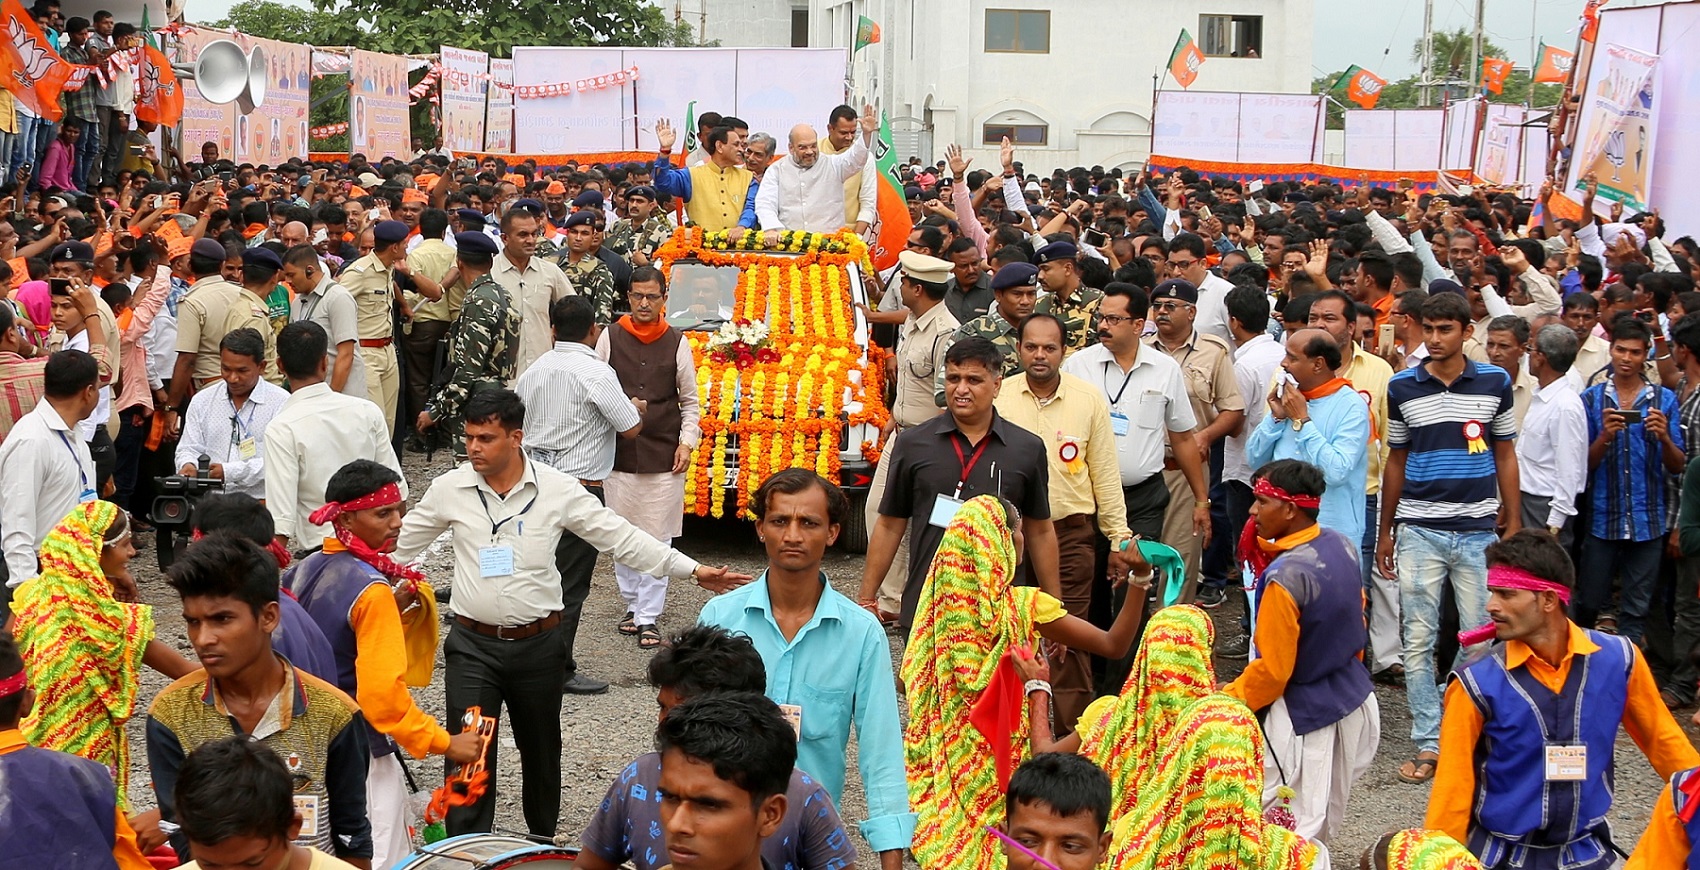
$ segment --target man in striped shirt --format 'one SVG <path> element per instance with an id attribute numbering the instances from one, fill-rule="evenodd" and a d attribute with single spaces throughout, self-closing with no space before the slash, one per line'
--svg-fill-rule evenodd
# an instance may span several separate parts
<path id="1" fill-rule="evenodd" d="M 1513 444 L 1517 430 L 1510 376 L 1502 369 L 1470 360 L 1462 352 L 1472 328 L 1470 306 L 1460 294 L 1442 293 L 1427 298 L 1421 309 L 1421 328 L 1429 358 L 1395 375 L 1388 385 L 1387 460 L 1384 469 L 1377 561 L 1385 575 L 1400 582 L 1407 692 L 1417 753 L 1397 774 L 1406 782 L 1425 782 L 1432 777 L 1438 757 L 1441 705 L 1434 674 L 1441 594 L 1446 583 L 1453 589 L 1462 630 L 1487 623 L 1485 547 L 1494 541 L 1497 526 L 1508 536 L 1520 528 L 1519 479 Z"/>

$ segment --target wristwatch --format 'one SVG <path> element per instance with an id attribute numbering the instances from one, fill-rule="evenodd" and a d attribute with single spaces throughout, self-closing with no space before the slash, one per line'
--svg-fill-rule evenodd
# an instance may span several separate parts
<path id="1" fill-rule="evenodd" d="M 1295 418 L 1297 417 L 1291 419 L 1291 429 L 1296 432 L 1302 431 L 1305 424 L 1309 422 L 1309 418 Z"/>

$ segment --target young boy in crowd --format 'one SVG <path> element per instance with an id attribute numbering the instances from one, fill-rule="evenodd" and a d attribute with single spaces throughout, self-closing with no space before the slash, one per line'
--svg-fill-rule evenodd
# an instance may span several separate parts
<path id="1" fill-rule="evenodd" d="M 182 766 L 175 796 L 175 815 L 197 859 L 181 866 L 180 870 L 355 870 L 353 866 L 309 846 L 295 845 L 304 821 L 295 807 L 290 773 L 282 759 L 266 746 L 239 735 L 205 744 L 189 755 Z"/>
<path id="2" fill-rule="evenodd" d="M 702 696 L 673 708 L 658 726 L 655 739 L 663 761 L 659 784 L 661 825 L 670 862 L 663 870 L 766 870 L 774 866 L 763 859 L 762 842 L 779 831 L 788 807 L 786 792 L 796 760 L 796 735 L 777 705 L 762 694 L 744 692 Z"/>
<path id="3" fill-rule="evenodd" d="M 1108 827 L 1112 796 L 1109 776 L 1089 760 L 1075 753 L 1050 752 L 1035 755 L 1021 765 L 1011 777 L 1007 793 L 1003 829 L 1009 870 L 1042 870 L 1045 862 L 1057 870 L 1094 870 L 1108 857 L 1111 835 Z"/>

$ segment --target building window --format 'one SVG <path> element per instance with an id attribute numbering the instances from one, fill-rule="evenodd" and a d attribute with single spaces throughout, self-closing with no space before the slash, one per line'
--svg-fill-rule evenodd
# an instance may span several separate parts
<path id="1" fill-rule="evenodd" d="M 1043 124 L 986 124 L 983 128 L 983 145 L 1000 145 L 1003 138 L 1008 137 L 1015 146 L 1047 146 L 1048 126 Z"/>
<path id="2" fill-rule="evenodd" d="M 809 46 L 809 12 L 807 8 L 794 8 L 791 14 L 791 48 L 803 48 Z"/>
<path id="3" fill-rule="evenodd" d="M 1050 15 L 1049 10 L 1020 10 L 990 9 L 986 12 L 985 41 L 985 52 L 1049 53 Z"/>
<path id="4" fill-rule="evenodd" d="M 1204 55 L 1214 57 L 1229 57 L 1258 58 L 1262 56 L 1262 16 L 1250 15 L 1201 15 L 1199 27 L 1199 46 Z"/>

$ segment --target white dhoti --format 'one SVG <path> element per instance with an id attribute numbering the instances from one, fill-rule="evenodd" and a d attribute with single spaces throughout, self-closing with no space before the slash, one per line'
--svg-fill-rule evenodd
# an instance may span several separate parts
<path id="1" fill-rule="evenodd" d="M 681 534 L 685 478 L 684 474 L 658 473 L 638 474 L 615 471 L 604 479 L 604 491 L 607 507 L 665 545 Z M 616 561 L 615 574 L 620 593 L 637 625 L 657 625 L 664 607 L 669 578 L 647 574 Z"/>
<path id="2" fill-rule="evenodd" d="M 367 813 L 370 821 L 373 844 L 372 868 L 390 868 L 403 861 L 414 851 L 410 828 L 410 798 L 401 761 L 396 752 L 371 759 L 367 780 Z"/>
<path id="3" fill-rule="evenodd" d="M 1297 822 L 1297 834 L 1320 844 L 1329 842 L 1345 818 L 1346 804 L 1353 785 L 1371 766 L 1379 744 L 1380 732 L 1379 708 L 1376 696 L 1372 692 L 1359 707 L 1337 722 L 1304 735 L 1295 734 L 1285 698 L 1277 699 L 1270 707 L 1264 723 L 1266 742 L 1264 805 L 1266 809 L 1279 803 L 1276 792 L 1283 781 L 1295 792 L 1290 806 Z"/>

